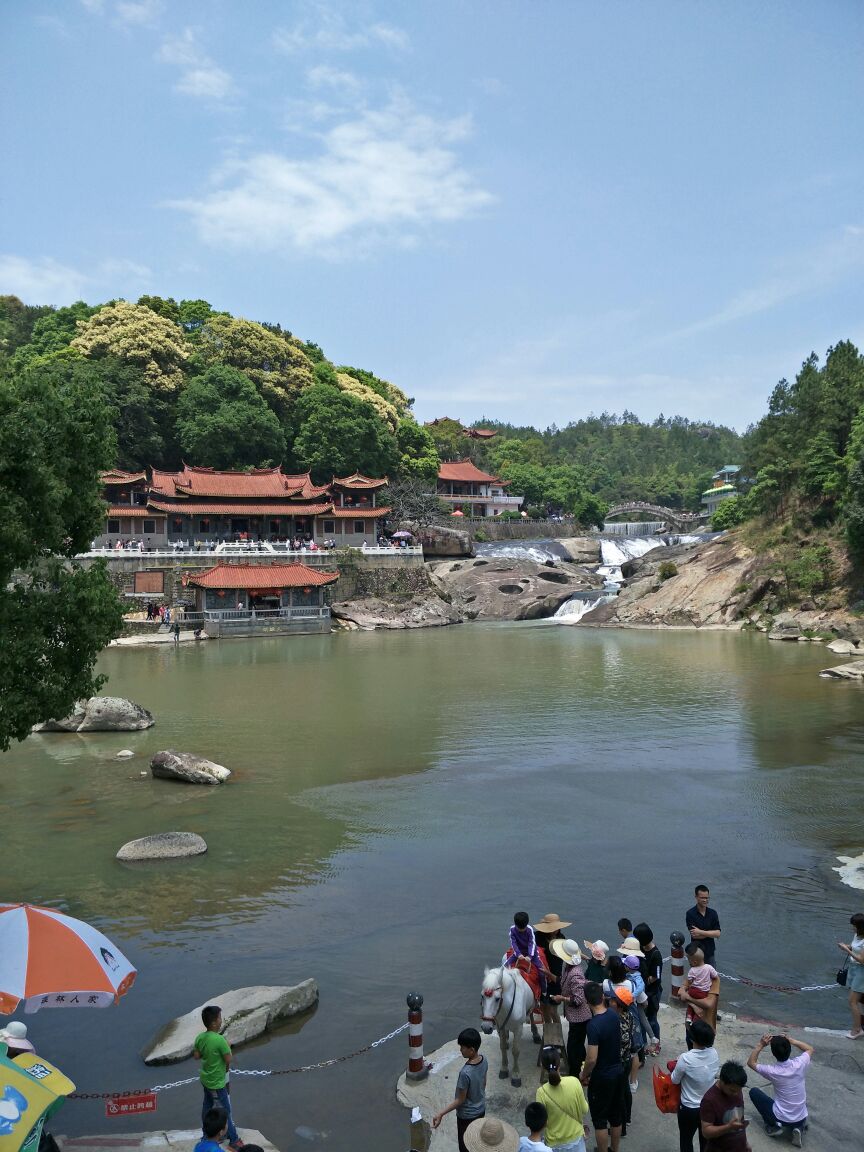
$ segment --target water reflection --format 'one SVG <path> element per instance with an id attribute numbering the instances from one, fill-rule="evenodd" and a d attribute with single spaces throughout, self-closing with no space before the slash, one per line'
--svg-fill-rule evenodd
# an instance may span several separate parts
<path id="1" fill-rule="evenodd" d="M 679 925 L 696 880 L 709 882 L 723 925 L 719 967 L 782 983 L 813 983 L 836 967 L 833 941 L 849 919 L 849 893 L 831 870 L 837 854 L 859 854 L 861 690 L 817 678 L 825 655 L 811 646 L 770 644 L 759 636 L 540 628 L 513 624 L 395 633 L 223 642 L 179 650 L 110 650 L 103 661 L 111 692 L 142 702 L 156 714 L 157 726 L 143 733 L 38 736 L 1 758 L 4 890 L 22 900 L 57 900 L 117 938 L 140 969 L 139 983 L 121 1007 L 124 1030 L 104 1046 L 105 1021 L 38 1021 L 60 1064 L 82 1044 L 93 1055 L 90 1079 L 137 1075 L 135 1051 L 167 1019 L 231 987 L 319 978 L 322 1006 L 302 1034 L 273 1037 L 265 1044 L 269 1065 L 310 1062 L 371 1040 L 402 1021 L 405 991 L 417 984 L 427 996 L 430 1046 L 476 1015 L 476 988 L 483 964 L 498 957 L 516 904 L 540 914 L 554 907 L 578 927 L 577 938 L 614 938 L 617 916 L 649 917 L 660 941 Z M 303 1122 L 347 1143 L 355 1130 L 335 1131 L 328 1103 L 331 1093 L 356 1101 L 358 1130 L 375 1131 L 381 1085 L 394 1058 L 380 1053 L 322 1085 L 281 1082 L 278 1105 L 260 1085 L 245 1087 L 269 1136 L 289 1147 L 295 1125 L 283 1115 L 293 1101 Z M 166 746 L 198 752 L 233 769 L 230 785 L 204 789 L 150 779 L 148 756 Z M 124 866 L 113 855 L 126 839 L 172 829 L 199 832 L 210 844 L 206 857 Z M 844 1024 L 829 998 L 796 1000 L 794 1019 Z M 730 994 L 735 1003 L 770 1013 L 771 1006 L 743 988 Z M 385 1147 L 400 1148 L 404 1134 L 384 1113 Z M 123 746 L 136 751 L 132 761 L 112 759 Z M 535 866 L 548 854 L 556 867 Z"/>

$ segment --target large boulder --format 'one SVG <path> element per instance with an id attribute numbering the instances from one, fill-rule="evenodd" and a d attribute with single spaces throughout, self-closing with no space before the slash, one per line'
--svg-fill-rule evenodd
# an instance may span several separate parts
<path id="1" fill-rule="evenodd" d="M 437 525 L 423 527 L 416 531 L 423 549 L 424 557 L 465 557 L 473 555 L 473 546 L 470 533 L 464 530 Z"/>
<path id="2" fill-rule="evenodd" d="M 116 854 L 116 859 L 123 861 L 138 861 L 160 859 L 180 858 L 204 854 L 207 850 L 207 844 L 199 835 L 187 832 L 168 832 L 150 835 L 125 843 Z"/>
<path id="3" fill-rule="evenodd" d="M 601 554 L 600 541 L 597 537 L 581 536 L 579 537 L 567 537 L 561 538 L 557 541 L 563 548 L 571 560 L 576 563 L 590 566 L 601 564 Z"/>
<path id="4" fill-rule="evenodd" d="M 33 732 L 133 731 L 149 728 L 155 723 L 151 713 L 141 706 L 123 698 L 108 696 L 95 696 L 77 702 L 71 714 L 66 718 L 59 720 L 52 719 L 34 726 Z"/>
<path id="5" fill-rule="evenodd" d="M 377 597 L 368 597 L 352 601 L 334 602 L 331 606 L 332 615 L 346 627 L 361 630 L 394 630 L 428 628 L 460 623 L 467 617 L 445 599 L 434 593 L 414 596 L 407 600 L 388 601 Z"/>
<path id="6" fill-rule="evenodd" d="M 518 620 L 538 619 L 554 615 L 558 608 L 574 594 L 601 586 L 603 580 L 594 574 L 567 564 L 563 566 L 526 559 L 501 559 L 493 557 L 462 561 L 440 562 L 430 566 L 430 575 L 434 585 L 452 600 L 455 607 L 463 607 L 469 616 L 479 619 Z"/>
<path id="7" fill-rule="evenodd" d="M 864 660 L 857 660 L 847 664 L 824 669 L 820 672 L 820 676 L 828 678 L 833 678 L 859 681 L 864 680 Z"/>
<path id="8" fill-rule="evenodd" d="M 161 1030 L 141 1055 L 148 1065 L 174 1063 L 192 1056 L 195 1038 L 202 1032 L 201 1011 L 206 1004 L 217 1004 L 222 1008 L 223 1034 L 233 1048 L 248 1042 L 282 1021 L 306 1011 L 314 1006 L 318 998 L 317 982 L 311 978 L 292 986 L 253 986 L 230 991 L 214 996 L 184 1015 L 176 1018 Z"/>
<path id="9" fill-rule="evenodd" d="M 836 639 L 827 644 L 826 648 L 830 651 L 836 654 L 849 655 L 859 651 L 857 644 L 852 641 L 844 639 Z"/>
<path id="10" fill-rule="evenodd" d="M 215 785 L 222 783 L 230 777 L 231 773 L 229 769 L 194 754 L 169 749 L 157 753 L 151 758 L 150 765 L 153 777 L 170 779 L 192 784 Z"/>

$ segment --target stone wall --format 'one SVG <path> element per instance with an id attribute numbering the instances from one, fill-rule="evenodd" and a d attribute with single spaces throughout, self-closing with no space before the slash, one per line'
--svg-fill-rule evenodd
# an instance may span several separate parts
<path id="1" fill-rule="evenodd" d="M 269 565 L 296 561 L 293 557 L 289 560 L 266 554 L 251 554 L 240 556 L 215 556 L 211 553 L 187 554 L 178 557 L 150 556 L 146 553 L 122 553 L 105 559 L 110 578 L 120 594 L 126 599 L 130 609 L 146 604 L 146 597 L 133 597 L 136 572 L 164 571 L 164 593 L 151 598 L 173 606 L 176 602 L 194 599 L 194 589 L 183 586 L 183 577 L 194 576 L 218 564 Z M 366 555 L 360 550 L 349 550 L 342 552 L 315 552 L 304 555 L 302 562 L 310 567 L 340 571 L 340 581 L 334 587 L 333 598 L 349 599 L 364 580 L 372 587 L 379 579 L 384 587 L 391 578 L 395 587 L 406 573 L 419 573 L 420 582 L 426 587 L 423 556 L 396 550 L 389 554 Z M 78 561 L 85 566 L 99 561 L 89 558 Z M 369 595 L 374 593 L 365 591 L 356 594 Z M 404 579 L 410 584 L 411 576 Z"/>

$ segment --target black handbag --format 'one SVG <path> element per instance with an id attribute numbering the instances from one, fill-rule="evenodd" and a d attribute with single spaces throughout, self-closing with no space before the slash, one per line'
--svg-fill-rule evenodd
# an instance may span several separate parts
<path id="1" fill-rule="evenodd" d="M 836 978 L 836 983 L 844 988 L 847 984 L 849 960 L 848 956 L 842 967 L 837 971 Z"/>

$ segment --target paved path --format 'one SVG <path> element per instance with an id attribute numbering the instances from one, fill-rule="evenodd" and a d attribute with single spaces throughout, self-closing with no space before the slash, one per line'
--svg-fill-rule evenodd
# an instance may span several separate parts
<path id="1" fill-rule="evenodd" d="M 864 1147 L 862 1132 L 862 1105 L 864 1101 L 864 1039 L 850 1042 L 841 1032 L 802 1030 L 798 1035 L 817 1049 L 807 1080 L 811 1127 L 803 1144 L 814 1152 L 845 1152 Z M 521 1136 L 525 1131 L 523 1120 L 524 1106 L 534 1099 L 539 1080 L 536 1048 L 526 1027 L 520 1051 L 523 1086 L 519 1090 L 498 1079 L 500 1053 L 497 1036 L 483 1037 L 482 1051 L 490 1063 L 487 1090 L 487 1115 L 496 1115 L 514 1125 Z M 652 1059 L 648 1060 L 640 1076 L 640 1087 L 633 1100 L 633 1114 L 627 1137 L 621 1143 L 621 1152 L 673 1152 L 679 1147 L 676 1117 L 659 1113 L 654 1103 L 651 1076 Z M 425 1122 L 452 1100 L 461 1059 L 455 1040 L 427 1056 L 434 1068 L 427 1079 L 414 1085 L 401 1076 L 396 1090 L 399 1101 L 408 1108 L 419 1107 Z M 797 1035 L 789 1027 L 742 1020 L 723 1012 L 716 1043 L 721 1060 L 734 1059 L 744 1063 L 760 1036 L 767 1031 L 784 1031 Z M 450 1113 L 430 1139 L 419 1124 L 412 1125 L 411 1142 L 421 1152 L 456 1152 L 455 1113 Z M 662 1065 L 685 1049 L 682 1011 L 663 1005 L 660 1018 L 663 1042 Z M 748 1136 L 753 1152 L 792 1147 L 788 1139 L 770 1139 L 745 1093 L 746 1113 L 751 1120 Z M 763 1081 L 748 1069 L 748 1087 L 765 1086 Z M 589 1152 L 596 1147 L 593 1137 L 586 1142 Z"/>
<path id="2" fill-rule="evenodd" d="M 154 1131 L 130 1134 L 117 1134 L 109 1133 L 71 1138 L 58 1135 L 57 1140 L 62 1152 L 145 1152 L 192 1152 L 196 1143 L 201 1139 L 201 1129 L 184 1130 Z M 257 1144 L 266 1152 L 279 1152 L 258 1130 L 238 1129 L 242 1138 L 248 1144 Z"/>

